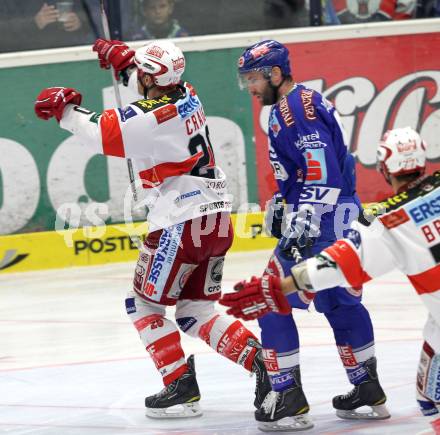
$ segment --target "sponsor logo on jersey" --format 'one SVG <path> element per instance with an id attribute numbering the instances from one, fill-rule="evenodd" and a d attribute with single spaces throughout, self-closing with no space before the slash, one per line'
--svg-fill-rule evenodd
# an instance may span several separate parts
<path id="1" fill-rule="evenodd" d="M 300 95 L 304 110 L 304 112 L 306 119 L 311 120 L 316 120 L 316 117 L 315 108 L 313 104 L 312 99 L 314 92 L 315 91 L 304 89 L 303 88 Z"/>
<path id="2" fill-rule="evenodd" d="M 276 138 L 281 130 L 281 126 L 276 115 L 276 112 L 272 110 L 271 115 L 269 121 L 269 127 L 271 130 L 275 138 Z"/>
<path id="3" fill-rule="evenodd" d="M 313 133 L 306 135 L 301 136 L 296 142 L 295 140 L 295 145 L 298 150 L 308 149 L 312 149 L 323 148 L 327 146 L 327 144 L 319 140 L 320 136 L 319 132 L 315 129 L 315 133 Z"/>
<path id="4" fill-rule="evenodd" d="M 173 100 L 172 98 L 166 95 L 156 99 L 152 99 L 140 100 L 133 103 L 136 107 L 140 108 L 144 113 L 146 113 L 156 108 L 158 108 L 164 105 L 171 103 Z"/>
<path id="5" fill-rule="evenodd" d="M 127 314 L 130 314 L 136 312 L 135 298 L 126 298 L 125 301 L 125 305 Z"/>
<path id="6" fill-rule="evenodd" d="M 273 172 L 275 179 L 286 181 L 289 177 L 289 176 L 283 165 L 278 161 L 271 160 L 270 163 L 272 167 Z"/>
<path id="7" fill-rule="evenodd" d="M 171 119 L 177 116 L 177 109 L 175 105 L 171 104 L 168 104 L 154 111 L 153 113 L 156 119 L 158 124 L 160 124 L 170 120 Z"/>
<path id="8" fill-rule="evenodd" d="M 300 195 L 300 203 L 308 202 L 313 203 L 317 203 L 335 205 L 337 202 L 340 193 L 340 189 L 336 188 L 327 187 L 321 186 L 311 186 L 307 187 L 304 187 Z"/>
<path id="9" fill-rule="evenodd" d="M 174 200 L 175 204 L 178 205 L 181 201 L 192 197 L 197 196 L 201 194 L 201 191 L 199 190 L 195 190 L 193 191 L 187 192 L 183 194 L 182 194 Z"/>
<path id="10" fill-rule="evenodd" d="M 178 325 L 180 329 L 184 332 L 188 331 L 197 321 L 194 317 L 184 317 L 182 318 L 177 318 L 176 320 Z"/>
<path id="11" fill-rule="evenodd" d="M 153 45 L 146 50 L 146 53 L 159 59 L 161 59 L 164 53 L 164 51 L 161 47 L 154 45 Z"/>
<path id="12" fill-rule="evenodd" d="M 0 261 L 0 270 L 3 270 L 12 267 L 17 264 L 24 260 L 25 258 L 29 256 L 29 254 L 17 254 L 17 250 L 9 249 L 11 250 L 6 250 L 6 251 L 3 257 Z"/>
<path id="13" fill-rule="evenodd" d="M 303 155 L 306 160 L 307 168 L 307 173 L 306 177 L 305 184 L 327 184 L 327 167 L 325 153 L 325 151 L 322 147 L 317 149 L 307 149 Z"/>
<path id="14" fill-rule="evenodd" d="M 207 286 L 209 287 L 205 288 L 205 295 L 209 295 L 217 293 L 221 291 L 221 285 L 219 284 L 217 285 Z"/>
<path id="15" fill-rule="evenodd" d="M 144 290 L 145 295 L 154 300 L 159 301 L 161 297 L 168 277 L 174 262 L 177 252 L 183 231 L 184 224 L 178 224 L 169 229 L 163 230 L 159 240 L 159 245 L 155 253 L 150 270 L 149 275 L 145 283 Z"/>
<path id="16" fill-rule="evenodd" d="M 226 179 L 224 179 L 220 181 L 210 180 L 205 180 L 207 179 L 204 180 L 206 188 L 218 191 L 223 190 L 225 189 L 227 184 Z"/>
<path id="17" fill-rule="evenodd" d="M 285 95 L 280 101 L 279 106 L 280 112 L 285 123 L 287 127 L 293 126 L 295 122 L 289 106 L 287 97 Z"/>
<path id="18" fill-rule="evenodd" d="M 405 207 L 407 211 L 416 225 L 420 226 L 428 222 L 440 217 L 440 194 L 439 190 L 435 190 L 422 197 L 415 200 L 410 203 Z"/>
<path id="19" fill-rule="evenodd" d="M 136 111 L 130 106 L 128 106 L 128 107 L 120 109 L 119 107 L 118 109 L 120 116 L 121 122 L 125 122 L 129 119 L 137 115 Z"/>
<path id="20" fill-rule="evenodd" d="M 223 272 L 224 258 L 219 258 L 215 263 L 212 268 L 210 272 L 211 279 L 216 283 L 220 283 L 222 279 Z"/>
<path id="21" fill-rule="evenodd" d="M 218 210 L 218 211 L 225 210 L 231 210 L 233 204 L 229 201 L 217 201 L 212 203 L 204 204 L 200 205 L 199 209 L 200 213 L 205 213 L 209 211 Z"/>
<path id="22" fill-rule="evenodd" d="M 379 219 L 386 228 L 391 229 L 396 227 L 410 220 L 410 218 L 404 208 L 401 209 L 390 213 L 388 213 L 380 217 L 379 218 Z"/>
<path id="23" fill-rule="evenodd" d="M 185 118 L 189 116 L 198 110 L 201 104 L 199 99 L 197 95 L 193 95 L 189 94 L 187 98 L 184 99 L 177 102 L 176 104 L 178 112 L 181 118 Z"/>

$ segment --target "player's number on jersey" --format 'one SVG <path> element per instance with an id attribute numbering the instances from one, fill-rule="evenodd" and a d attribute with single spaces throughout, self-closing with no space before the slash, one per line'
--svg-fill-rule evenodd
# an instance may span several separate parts
<path id="1" fill-rule="evenodd" d="M 191 155 L 195 155 L 202 151 L 203 153 L 196 165 L 191 171 L 191 175 L 212 178 L 216 177 L 215 176 L 213 168 L 215 164 L 214 155 L 210 139 L 208 127 L 206 125 L 205 130 L 205 134 L 206 138 L 200 133 L 193 137 L 190 141 L 188 147 Z"/>

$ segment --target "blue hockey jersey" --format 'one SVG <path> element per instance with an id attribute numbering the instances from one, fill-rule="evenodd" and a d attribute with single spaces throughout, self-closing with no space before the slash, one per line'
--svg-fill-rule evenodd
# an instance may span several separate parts
<path id="1" fill-rule="evenodd" d="M 271 108 L 269 120 L 269 156 L 275 178 L 281 194 L 291 210 L 296 210 L 301 203 L 311 203 L 321 217 L 321 235 L 319 240 L 325 242 L 342 236 L 341 231 L 349 226 L 349 221 L 355 219 L 354 210 L 358 211 L 359 201 L 355 192 L 354 159 L 348 152 L 338 114 L 332 104 L 318 93 L 300 84 L 295 84 L 290 92 Z"/>

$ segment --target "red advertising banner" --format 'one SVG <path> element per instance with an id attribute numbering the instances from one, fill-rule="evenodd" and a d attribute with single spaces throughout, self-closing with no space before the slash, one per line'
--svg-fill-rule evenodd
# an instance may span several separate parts
<path id="1" fill-rule="evenodd" d="M 335 106 L 341 116 L 349 141 L 350 151 L 355 154 L 357 162 L 357 190 L 363 202 L 375 201 L 390 193 L 389 187 L 375 168 L 377 145 L 383 133 L 392 128 L 409 126 L 417 130 L 428 144 L 428 173 L 440 168 L 440 58 L 438 54 L 440 47 L 440 33 L 392 36 L 287 44 L 291 57 L 294 80 L 303 83 L 327 97 Z M 256 99 L 253 103 L 259 195 L 261 206 L 271 196 L 276 188 L 268 158 L 267 143 L 267 123 L 269 107 L 263 109 Z"/>

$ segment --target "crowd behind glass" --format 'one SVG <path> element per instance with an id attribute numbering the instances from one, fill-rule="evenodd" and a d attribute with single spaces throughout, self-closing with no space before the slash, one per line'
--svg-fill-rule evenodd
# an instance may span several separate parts
<path id="1" fill-rule="evenodd" d="M 113 37 L 127 41 L 261 30 L 304 27 L 311 25 L 333 25 L 423 18 L 440 17 L 440 0 L 238 0 L 108 0 L 112 18 L 112 27 L 115 31 Z M 68 1 L 36 0 L 0 0 L 0 53 L 28 50 L 91 44 L 98 37 L 103 37 L 100 15 L 100 0 L 72 0 Z"/>

